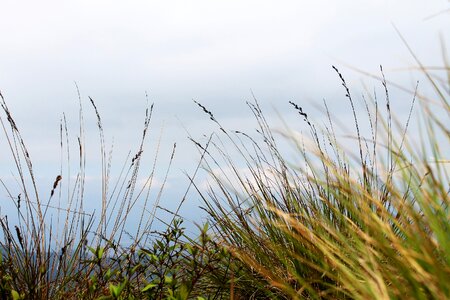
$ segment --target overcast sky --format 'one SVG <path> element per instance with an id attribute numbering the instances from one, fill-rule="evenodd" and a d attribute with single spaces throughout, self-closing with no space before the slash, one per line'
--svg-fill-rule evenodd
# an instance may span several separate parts
<path id="1" fill-rule="evenodd" d="M 194 169 L 197 156 L 188 141 L 183 126 L 196 138 L 215 130 L 191 99 L 197 100 L 213 111 L 219 120 L 237 129 L 251 129 L 253 123 L 245 105 L 245 100 L 251 100 L 251 90 L 270 114 L 275 109 L 288 115 L 290 99 L 300 103 L 320 103 L 324 97 L 337 114 L 341 113 L 342 88 L 330 65 L 337 65 L 356 89 L 362 90 L 360 79 L 365 77 L 345 67 L 344 62 L 375 74 L 382 63 L 387 77 L 410 87 L 415 80 L 409 71 L 401 72 L 397 69 L 413 66 L 414 62 L 394 29 L 395 25 L 425 65 L 440 65 L 442 54 L 439 42 L 439 33 L 450 48 L 449 29 L 449 12 L 433 16 L 450 8 L 446 0 L 325 0 L 304 1 L 228 0 L 104 1 L 91 0 L 63 1 L 34 1 L 0 0 L 0 88 L 29 146 L 36 165 L 52 174 L 58 167 L 58 124 L 61 114 L 65 111 L 76 137 L 77 113 L 77 94 L 74 82 L 78 83 L 86 108 L 86 129 L 89 140 L 96 141 L 95 118 L 87 104 L 87 95 L 95 100 L 103 118 L 108 142 L 114 135 L 119 162 L 122 154 L 134 149 L 139 139 L 146 105 L 145 92 L 156 106 L 153 127 L 158 133 L 164 122 L 163 149 L 169 149 L 173 141 L 181 146 L 171 178 L 183 177 L 182 171 Z M 1 175 L 10 173 L 6 163 L 10 160 L 7 149 L 1 144 Z M 158 138 L 156 133 L 151 136 L 151 142 Z M 376 85 L 375 81 L 368 81 L 369 85 Z"/>

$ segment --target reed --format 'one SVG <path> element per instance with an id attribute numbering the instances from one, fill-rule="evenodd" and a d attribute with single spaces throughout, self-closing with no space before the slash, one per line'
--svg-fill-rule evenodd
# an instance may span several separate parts
<path id="1" fill-rule="evenodd" d="M 354 99 L 342 73 L 334 67 L 353 116 L 354 130 L 350 144 L 357 146 L 348 150 L 349 139 L 336 134 L 336 122 L 326 103 L 324 108 L 326 123 L 320 127 L 297 103 L 289 102 L 298 113 L 309 133 L 300 137 L 290 124 L 277 136 L 270 127 L 257 101 L 247 103 L 258 124 L 257 136 L 233 130 L 224 129 L 207 108 L 200 106 L 221 129 L 205 145 L 195 142 L 200 151 L 206 152 L 203 165 L 210 178 L 209 188 L 206 192 L 197 186 L 210 218 L 215 238 L 231 253 L 233 260 L 233 294 L 238 299 L 448 299 L 450 295 L 450 262 L 449 173 L 447 152 L 450 148 L 449 103 L 450 78 L 443 79 L 432 74 L 418 61 L 435 94 L 427 97 L 421 94 L 417 86 L 410 99 L 411 106 L 405 124 L 400 124 L 393 111 L 387 81 L 381 67 L 379 77 L 384 96 L 383 100 L 368 96 L 362 99 L 367 114 L 361 115 L 356 111 Z M 280 140 L 289 141 L 295 150 L 296 162 L 279 146 Z M 416 119 L 413 115 L 416 109 L 420 131 L 409 135 L 408 130 Z M 361 130 L 362 118 L 369 129 L 366 138 Z M 440 70 L 447 73 L 450 69 L 448 62 Z"/>

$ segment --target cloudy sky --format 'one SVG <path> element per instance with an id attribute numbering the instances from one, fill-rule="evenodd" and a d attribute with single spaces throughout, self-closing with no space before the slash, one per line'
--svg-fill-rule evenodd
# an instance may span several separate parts
<path id="1" fill-rule="evenodd" d="M 179 146 L 170 179 L 174 182 L 195 168 L 197 156 L 193 146 L 188 142 L 186 130 L 196 138 L 215 130 L 192 100 L 197 100 L 212 110 L 221 122 L 236 129 L 251 129 L 254 124 L 245 104 L 254 93 L 269 115 L 277 111 L 288 118 L 294 114 L 286 103 L 291 100 L 311 107 L 325 98 L 336 114 L 341 114 L 342 88 L 330 65 L 338 66 L 358 92 L 362 90 L 361 79 L 371 87 L 377 83 L 348 68 L 346 64 L 377 74 L 379 64 L 383 65 L 388 78 L 411 88 L 415 74 L 405 69 L 415 64 L 395 30 L 395 25 L 425 65 L 440 65 L 442 56 L 438 35 L 450 44 L 449 2 L 444 0 L 317 0 L 313 1 L 237 0 L 218 1 L 206 0 L 129 1 L 101 0 L 55 1 L 30 1 L 2 0 L 0 4 L 0 88 L 28 144 L 36 166 L 45 174 L 54 174 L 59 165 L 58 126 L 62 113 L 66 114 L 71 130 L 76 138 L 78 105 L 75 81 L 79 87 L 85 107 L 87 140 L 96 143 L 95 117 L 87 102 L 88 95 L 94 99 L 103 118 L 107 141 L 114 137 L 117 161 L 130 150 L 134 151 L 141 133 L 147 92 L 150 101 L 156 104 L 149 149 L 153 151 L 160 130 L 164 127 L 161 160 L 175 141 Z M 1 143 L 1 176 L 10 175 L 8 149 Z M 52 182 L 53 176 L 48 175 L 48 182 Z"/>

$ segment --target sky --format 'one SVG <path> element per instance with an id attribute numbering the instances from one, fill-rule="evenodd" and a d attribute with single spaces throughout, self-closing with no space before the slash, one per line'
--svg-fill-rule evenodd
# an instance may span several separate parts
<path id="1" fill-rule="evenodd" d="M 147 101 L 155 104 L 148 149 L 151 162 L 161 132 L 160 168 L 157 177 L 162 180 L 173 143 L 177 142 L 177 151 L 166 189 L 168 197 L 179 198 L 184 192 L 185 173 L 192 173 L 198 161 L 198 154 L 187 135 L 200 139 L 217 129 L 192 101 L 198 101 L 210 109 L 221 123 L 235 129 L 253 130 L 255 123 L 245 103 L 255 96 L 276 124 L 280 115 L 286 120 L 293 120 L 295 113 L 288 105 L 289 100 L 311 108 L 325 99 L 336 116 L 344 119 L 350 115 L 348 109 L 342 107 L 343 92 L 338 78 L 330 66 L 337 65 L 357 94 L 363 91 L 362 81 L 370 87 L 380 84 L 347 66 L 352 66 L 377 75 L 381 63 L 389 79 L 411 88 L 418 75 L 407 68 L 416 65 L 395 28 L 399 31 L 425 65 L 443 65 L 440 38 L 450 44 L 449 0 L 328 0 L 304 1 L 240 0 L 214 1 L 208 0 L 126 1 L 104 0 L 52 1 L 20 1 L 0 0 L 0 88 L 28 146 L 43 186 L 50 186 L 59 168 L 59 123 L 63 113 L 67 118 L 74 148 L 78 129 L 78 107 L 77 84 L 84 104 L 86 141 L 93 150 L 88 159 L 88 178 L 99 181 L 96 120 L 87 97 L 94 99 L 102 117 L 107 143 L 114 141 L 114 162 L 119 166 L 129 151 L 136 152 L 141 133 Z M 0 176 L 7 179 L 13 168 L 5 142 L 0 142 Z M 199 206 L 195 199 L 187 204 L 186 214 L 195 219 L 192 207 Z M 401 108 L 408 104 L 400 99 L 396 105 Z M 397 91 L 392 92 L 402 100 L 405 95 Z"/>

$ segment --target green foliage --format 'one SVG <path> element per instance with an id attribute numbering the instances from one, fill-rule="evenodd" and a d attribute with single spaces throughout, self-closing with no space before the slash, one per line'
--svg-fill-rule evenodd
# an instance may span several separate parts
<path id="1" fill-rule="evenodd" d="M 258 137 L 224 128 L 205 107 L 199 104 L 220 128 L 220 132 L 204 145 L 195 142 L 205 157 L 203 164 L 213 181 L 208 192 L 202 194 L 217 240 L 232 254 L 234 278 L 232 292 L 239 298 L 308 299 L 450 299 L 450 255 L 449 238 L 450 234 L 448 152 L 450 148 L 450 108 L 448 99 L 449 81 L 443 86 L 438 85 L 446 81 L 426 73 L 437 94 L 429 99 L 415 90 L 411 106 L 419 98 L 424 127 L 419 143 L 417 134 L 408 135 L 412 106 L 405 125 L 401 126 L 391 110 L 392 106 L 382 68 L 380 77 L 386 100 L 382 107 L 376 97 L 362 99 L 367 113 L 363 118 L 368 122 L 368 137 L 363 136 L 361 118 L 356 114 L 354 101 L 343 75 L 334 67 L 344 88 L 345 94 L 353 113 L 356 132 L 352 141 L 342 140 L 335 132 L 335 126 L 330 111 L 325 107 L 328 123 L 321 129 L 301 107 L 291 101 L 310 133 L 310 137 L 300 136 L 289 126 L 282 135 L 283 139 L 289 141 L 300 158 L 300 163 L 289 162 L 268 124 L 257 102 L 248 104 L 258 123 Z M 438 103 L 438 109 L 430 107 L 432 103 Z M 450 70 L 447 65 L 442 71 Z M 349 149 L 348 144 L 357 146 Z"/>

